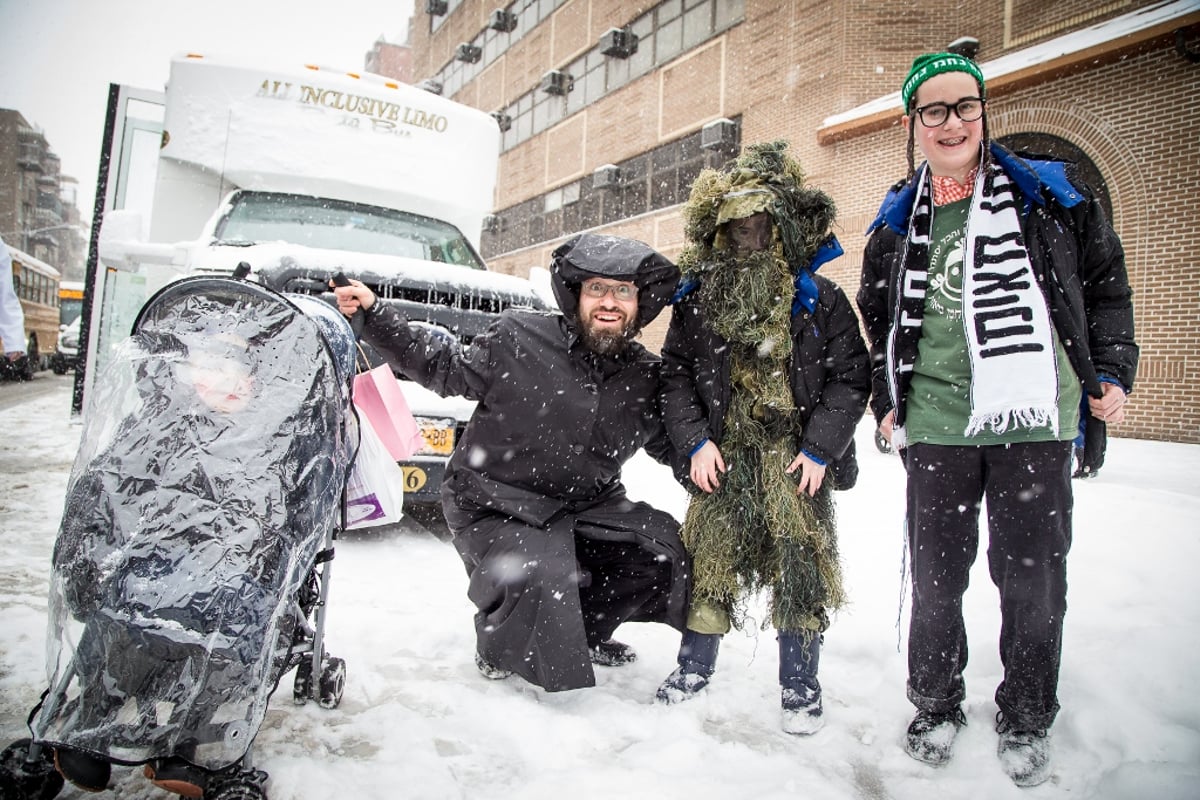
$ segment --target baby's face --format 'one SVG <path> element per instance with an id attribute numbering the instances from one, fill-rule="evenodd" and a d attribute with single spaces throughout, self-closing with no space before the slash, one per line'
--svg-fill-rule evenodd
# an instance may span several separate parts
<path id="1" fill-rule="evenodd" d="M 188 359 L 186 371 L 192 385 L 200 399 L 209 409 L 222 414 L 236 413 L 246 408 L 253 394 L 254 382 L 249 365 L 230 357 L 203 353 L 198 353 Z"/>

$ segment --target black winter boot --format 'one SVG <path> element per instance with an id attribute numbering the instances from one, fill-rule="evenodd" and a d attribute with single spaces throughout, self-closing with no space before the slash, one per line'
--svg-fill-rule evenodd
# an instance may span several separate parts
<path id="1" fill-rule="evenodd" d="M 1000 711 L 997 715 L 996 729 L 999 734 L 998 755 L 1005 771 L 1016 785 L 1023 787 L 1035 786 L 1045 782 L 1051 775 L 1051 762 L 1048 729 L 1031 726 L 1020 727 L 1007 718 Z"/>
<path id="2" fill-rule="evenodd" d="M 692 698 L 706 687 L 715 669 L 715 664 L 721 639 L 721 634 L 702 634 L 687 629 L 684 634 L 677 660 L 679 665 L 656 691 L 656 701 L 665 704 L 676 704 Z"/>
<path id="3" fill-rule="evenodd" d="M 821 689 L 817 676 L 822 635 L 815 632 L 806 634 L 780 631 L 778 635 L 779 647 L 779 677 L 781 688 L 782 728 L 786 732 L 798 735 L 810 735 L 821 729 L 824 724 Z"/>
<path id="4" fill-rule="evenodd" d="M 967 722 L 960 705 L 945 712 L 936 712 L 919 710 L 906 731 L 905 750 L 912 758 L 934 766 L 944 765 L 951 757 L 953 744 L 958 732 Z"/>
<path id="5" fill-rule="evenodd" d="M 511 670 L 503 669 L 493 665 L 476 652 L 475 657 L 475 664 L 480 673 L 486 678 L 490 680 L 501 680 L 506 679 L 513 674 Z"/>
<path id="6" fill-rule="evenodd" d="M 631 646 L 613 639 L 609 639 L 589 647 L 589 656 L 592 663 L 597 665 L 609 667 L 618 667 L 633 663 L 637 660 L 637 653 Z"/>

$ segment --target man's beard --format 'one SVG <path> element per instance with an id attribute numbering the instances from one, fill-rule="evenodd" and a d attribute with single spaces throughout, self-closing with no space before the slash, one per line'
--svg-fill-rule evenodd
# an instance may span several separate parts
<path id="1" fill-rule="evenodd" d="M 626 350 L 637 332 L 636 319 L 630 318 L 619 332 L 608 329 L 599 332 L 590 320 L 581 317 L 579 319 L 582 338 L 586 347 L 596 353 L 608 356 L 615 356 Z"/>

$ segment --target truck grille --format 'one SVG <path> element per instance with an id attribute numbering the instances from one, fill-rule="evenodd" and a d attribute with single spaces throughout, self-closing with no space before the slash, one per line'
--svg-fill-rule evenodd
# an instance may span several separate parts
<path id="1" fill-rule="evenodd" d="M 527 299 L 517 303 L 511 298 L 468 292 L 462 292 L 433 287 L 419 287 L 364 281 L 364 285 L 371 289 L 374 294 L 381 299 L 471 311 L 497 315 L 511 307 L 527 307 L 531 304 Z M 285 278 L 281 286 L 271 286 L 281 292 L 313 295 L 329 293 L 328 283 L 318 278 L 296 275 Z"/>

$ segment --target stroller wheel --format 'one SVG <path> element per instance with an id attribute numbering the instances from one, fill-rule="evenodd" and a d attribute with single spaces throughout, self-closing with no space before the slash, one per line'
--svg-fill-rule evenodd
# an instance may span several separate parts
<path id="1" fill-rule="evenodd" d="M 346 673 L 345 663 L 343 659 L 331 657 L 324 662 L 321 677 L 319 683 L 319 702 L 322 707 L 332 709 L 339 705 L 343 696 Z"/>
<path id="2" fill-rule="evenodd" d="M 234 768 L 213 778 L 204 794 L 204 800 L 267 800 L 267 794 L 264 785 L 268 775 L 261 770 Z"/>
<path id="3" fill-rule="evenodd" d="M 53 758 L 50 748 L 40 747 L 39 757 L 32 762 L 28 760 L 33 740 L 26 738 L 12 743 L 0 753 L 0 797 L 4 800 L 50 800 L 58 795 L 64 785 L 64 780 L 54 767 Z"/>
<path id="4" fill-rule="evenodd" d="M 84 752 L 68 748 L 55 748 L 54 753 L 54 764 L 59 773 L 74 785 L 86 791 L 93 792 L 103 791 L 107 787 L 111 774 L 111 764 L 107 761 Z"/>

